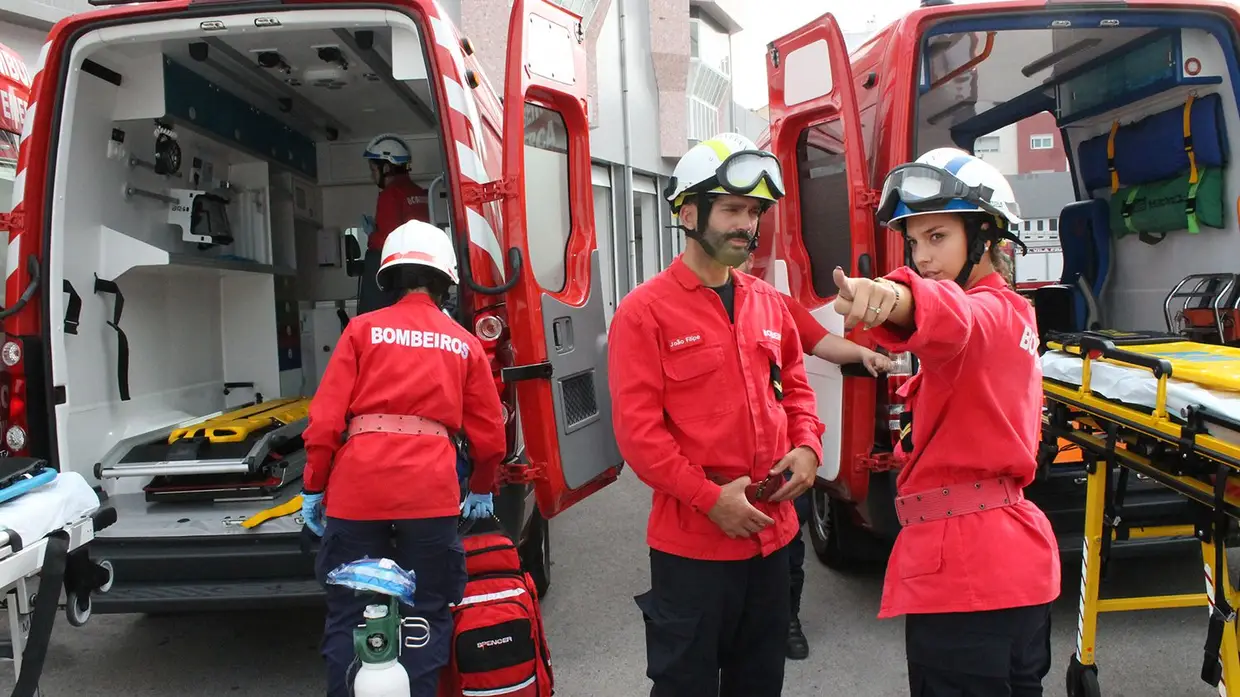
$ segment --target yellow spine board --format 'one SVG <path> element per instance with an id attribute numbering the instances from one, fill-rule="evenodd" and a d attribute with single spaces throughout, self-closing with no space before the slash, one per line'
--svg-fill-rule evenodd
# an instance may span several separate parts
<path id="1" fill-rule="evenodd" d="M 1123 345 L 1116 347 L 1124 351 L 1166 359 L 1172 365 L 1172 379 L 1194 383 L 1211 390 L 1240 392 L 1240 348 L 1188 341 L 1165 343 Z M 1048 342 L 1048 348 L 1079 355 L 1081 350 L 1078 345 L 1064 346 L 1058 342 Z M 1121 361 L 1102 357 L 1104 362 L 1130 368 L 1134 366 Z"/>
<path id="2" fill-rule="evenodd" d="M 183 438 L 206 437 L 211 443 L 223 443 L 242 442 L 256 432 L 275 426 L 282 426 L 308 417 L 311 398 L 291 398 L 267 401 L 228 412 L 187 427 L 174 430 L 170 435 L 168 441 L 170 445 Z"/>

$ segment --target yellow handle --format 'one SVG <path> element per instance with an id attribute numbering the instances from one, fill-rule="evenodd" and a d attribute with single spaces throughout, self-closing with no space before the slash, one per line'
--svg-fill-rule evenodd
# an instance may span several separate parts
<path id="1" fill-rule="evenodd" d="M 242 527 L 248 529 L 255 527 L 268 520 L 291 514 L 301 510 L 303 501 L 303 497 L 299 494 L 288 501 L 277 506 L 260 511 L 243 522 Z"/>

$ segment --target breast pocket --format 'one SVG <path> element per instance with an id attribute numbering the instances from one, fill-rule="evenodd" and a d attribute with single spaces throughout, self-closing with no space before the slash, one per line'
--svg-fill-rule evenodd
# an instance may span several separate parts
<path id="1" fill-rule="evenodd" d="M 771 340 L 763 340 L 758 342 L 758 368 L 769 370 L 769 388 L 768 393 L 775 401 L 782 401 L 784 397 L 783 378 L 783 359 L 779 343 Z"/>
<path id="2" fill-rule="evenodd" d="M 665 395 L 665 410 L 674 423 L 685 423 L 718 416 L 728 411 L 729 401 L 727 397 L 728 379 L 718 374 L 722 367 L 724 356 L 723 347 L 718 345 L 707 345 L 663 357 L 662 368 L 666 378 Z"/>

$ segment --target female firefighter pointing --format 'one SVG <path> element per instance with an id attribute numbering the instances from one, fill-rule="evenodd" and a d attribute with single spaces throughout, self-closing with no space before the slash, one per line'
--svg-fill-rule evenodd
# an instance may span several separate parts
<path id="1" fill-rule="evenodd" d="M 1060 591 L 1060 563 L 1054 535 L 1046 515 L 1022 494 L 1034 477 L 1042 405 L 1041 372 L 1033 307 L 1010 287 L 1008 258 L 1000 246 L 1004 239 L 1020 242 L 1010 228 L 1020 223 L 1011 186 L 993 166 L 958 149 L 936 149 L 888 174 L 880 197 L 879 220 L 903 235 L 915 268 L 902 267 L 882 279 L 849 278 L 837 267 L 834 277 L 840 292 L 834 306 L 850 329 L 858 324 L 876 332 L 876 342 L 894 351 L 911 351 L 920 361 L 920 371 L 905 387 L 911 423 L 899 445 L 908 457 L 897 481 L 896 511 L 902 524 L 887 571 L 879 618 L 906 615 L 906 646 L 911 694 L 917 697 L 1039 696 L 1050 665 L 1050 605 Z"/>

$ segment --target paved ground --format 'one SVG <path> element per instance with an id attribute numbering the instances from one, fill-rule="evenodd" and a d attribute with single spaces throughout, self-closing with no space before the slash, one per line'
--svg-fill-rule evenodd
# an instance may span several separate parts
<path id="1" fill-rule="evenodd" d="M 99 616 L 79 630 L 59 620 L 43 682 L 44 697 L 154 696 L 213 697 L 231 694 L 285 697 L 320 695 L 322 670 L 316 647 L 321 618 L 316 612 L 279 614 L 169 617 Z M 553 521 L 553 587 L 544 604 L 558 681 L 557 697 L 638 697 L 648 694 L 640 616 L 631 598 L 648 584 L 643 534 L 649 491 L 627 472 L 622 481 Z M 784 695 L 795 697 L 842 695 L 897 697 L 907 694 L 902 642 L 903 621 L 876 621 L 880 579 L 877 573 L 846 578 L 828 571 L 810 555 L 804 621 L 812 643 L 810 660 L 789 663 Z M 1104 616 L 1100 629 L 1101 683 L 1106 697 L 1173 697 L 1217 694 L 1198 678 L 1206 626 L 1204 608 Z M 1199 559 L 1188 555 L 1117 563 L 1111 593 L 1193 592 L 1201 588 Z M 1065 563 L 1065 594 L 1056 612 L 1055 665 L 1046 683 L 1046 695 L 1064 695 L 1063 666 L 1074 647 L 1079 563 L 1074 557 Z M 12 690 L 11 664 L 1 664 L 0 695 Z"/>

